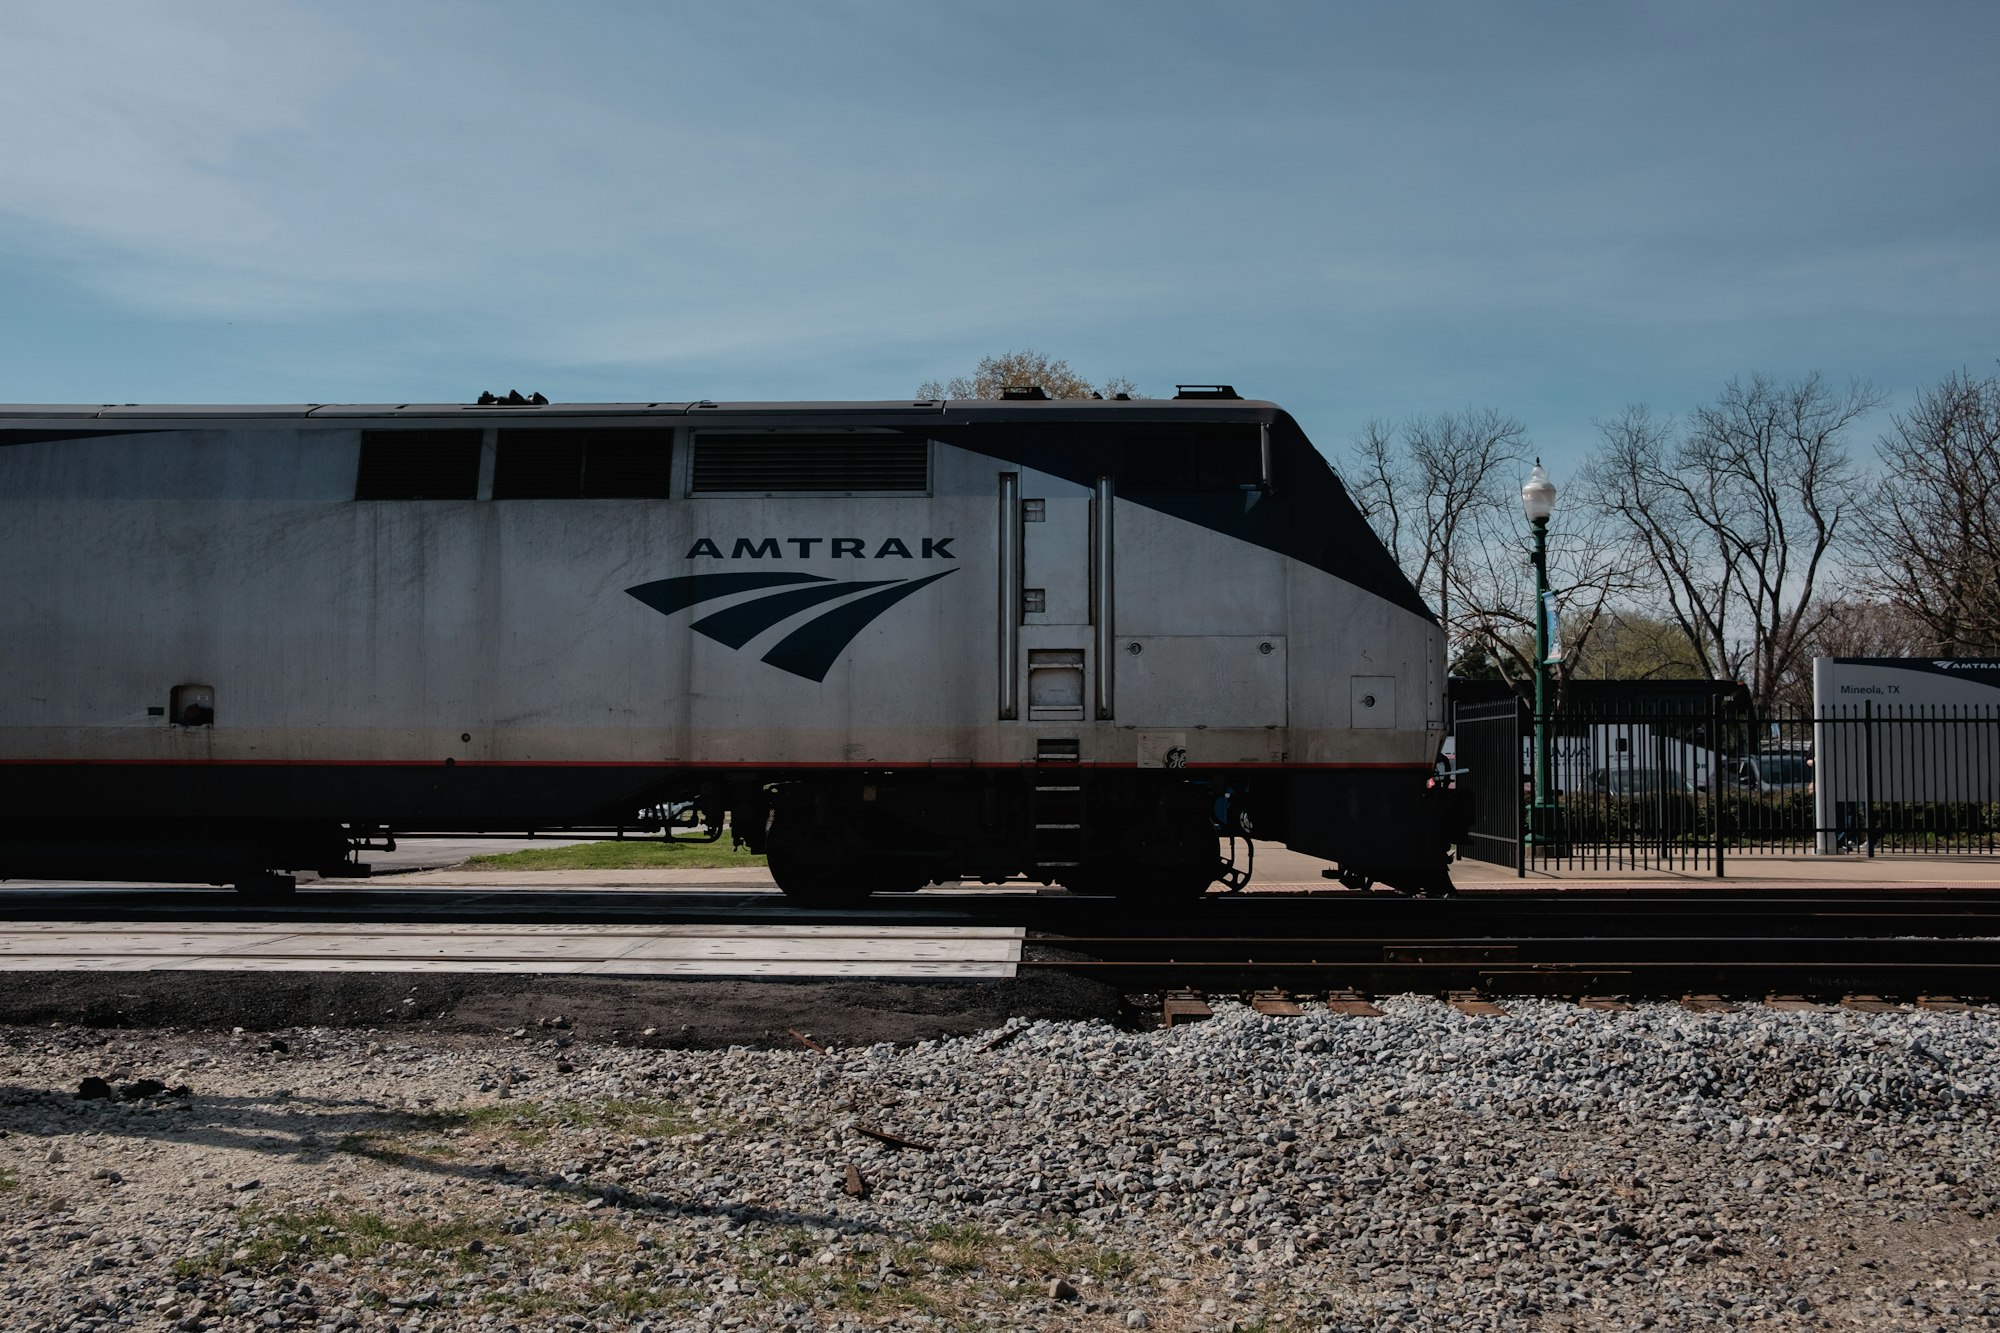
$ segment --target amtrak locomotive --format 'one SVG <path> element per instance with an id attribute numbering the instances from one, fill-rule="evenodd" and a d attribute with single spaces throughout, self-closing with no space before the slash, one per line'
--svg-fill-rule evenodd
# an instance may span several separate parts
<path id="1" fill-rule="evenodd" d="M 763 853 L 786 894 L 823 903 L 945 879 L 1028 878 L 1081 891 L 1169 899 L 1200 894 L 1223 872 L 1217 833 L 1255 833 L 1405 890 L 1447 890 L 1447 810 L 1427 788 L 1445 724 L 1441 628 L 1288 414 L 1216 386 L 1168 400 L 553 404 L 514 397 L 472 405 L 0 406 L 0 878 L 117 878 L 280 886 L 292 870 L 352 874 L 356 849 L 387 833 L 625 824 L 682 800 Z"/>

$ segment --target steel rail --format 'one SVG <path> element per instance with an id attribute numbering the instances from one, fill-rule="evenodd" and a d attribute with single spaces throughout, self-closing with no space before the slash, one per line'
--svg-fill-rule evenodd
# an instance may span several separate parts
<path id="1" fill-rule="evenodd" d="M 395 886 L 380 882 L 368 887 L 308 886 L 287 899 L 252 900 L 221 889 L 0 885 L 0 921 L 254 921 L 262 923 L 395 924 L 842 924 L 862 926 L 1019 925 L 1054 944 L 1067 940 L 1076 947 L 1151 939 L 1433 939 L 1536 937 L 1655 939 L 1695 935 L 1811 939 L 1897 935 L 1961 937 L 2000 935 L 2000 893 L 1869 894 L 1721 899 L 1562 895 L 1417 900 L 1359 895 L 1309 898 L 1213 896 L 1182 908 L 1141 908 L 1127 902 L 1000 891 L 879 896 L 854 909 L 797 908 L 763 885 L 716 884 L 697 888 L 481 885 Z"/>
<path id="2" fill-rule="evenodd" d="M 1770 991 L 2000 997 L 2000 939 L 1897 936 L 1826 938 L 1686 935 L 1643 939 L 1564 936 L 1449 938 L 1163 938 L 1086 940 L 1031 937 L 1020 967 L 1030 971 L 1065 971 L 1112 981 L 1125 991 L 1194 986 L 1211 990 L 1266 987 L 1342 988 L 1371 993 L 1463 987 L 1489 993 L 1671 995 L 1707 990 L 1736 994 Z"/>

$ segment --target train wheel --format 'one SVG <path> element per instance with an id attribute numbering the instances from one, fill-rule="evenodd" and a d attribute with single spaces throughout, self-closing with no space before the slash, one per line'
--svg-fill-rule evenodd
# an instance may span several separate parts
<path id="1" fill-rule="evenodd" d="M 823 907 L 856 905 L 866 900 L 874 887 L 869 878 L 857 871 L 851 858 L 814 841 L 808 832 L 781 817 L 774 822 L 766 849 L 768 865 L 775 882 L 788 899 L 802 905 Z"/>
<path id="2" fill-rule="evenodd" d="M 802 905 L 824 907 L 857 905 L 867 900 L 874 887 L 865 879 L 843 870 L 813 865 L 787 864 L 774 848 L 768 858 L 772 874 L 782 892 L 791 901 Z"/>

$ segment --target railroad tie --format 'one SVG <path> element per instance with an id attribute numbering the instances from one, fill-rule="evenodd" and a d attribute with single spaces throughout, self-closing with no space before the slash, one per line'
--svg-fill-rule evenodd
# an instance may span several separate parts
<path id="1" fill-rule="evenodd" d="M 1469 1016 L 1506 1016 L 1509 1011 L 1475 991 L 1451 991 L 1447 998 L 1448 1004 L 1462 1014 Z"/>
<path id="2" fill-rule="evenodd" d="M 1251 1007 L 1261 1015 L 1276 1017 L 1301 1016 L 1304 1012 L 1303 1008 L 1280 989 L 1263 989 L 1255 992 L 1250 1001 Z"/>
<path id="3" fill-rule="evenodd" d="M 1326 1007 L 1332 1012 L 1348 1016 L 1363 1017 L 1383 1017 L 1383 1011 L 1362 997 L 1356 991 L 1330 991 L 1326 999 Z"/>
<path id="4" fill-rule="evenodd" d="M 1184 1023 L 1203 1020 L 1212 1017 L 1212 1010 L 1202 995 L 1190 988 L 1168 992 L 1163 999 L 1162 1010 L 1162 1025 L 1169 1028 Z"/>

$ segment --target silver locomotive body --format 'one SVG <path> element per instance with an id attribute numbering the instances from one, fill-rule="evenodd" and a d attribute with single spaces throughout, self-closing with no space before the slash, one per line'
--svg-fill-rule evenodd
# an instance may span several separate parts
<path id="1" fill-rule="evenodd" d="M 1444 885 L 1442 815 L 1423 794 L 1443 728 L 1442 634 L 1302 433 L 1270 403 L 1220 401 L 265 408 L 0 408 L 0 545 L 11 577 L 0 594 L 0 874 L 240 881 L 286 868 L 336 869 L 364 833 L 632 822 L 640 809 L 688 799 L 770 857 L 783 887 L 825 900 L 947 877 L 1028 877 L 1116 893 L 1195 893 L 1215 877 L 1217 827 L 1244 828 L 1393 884 Z"/>

